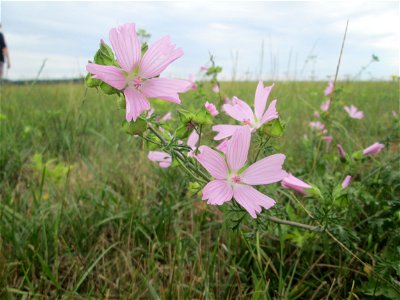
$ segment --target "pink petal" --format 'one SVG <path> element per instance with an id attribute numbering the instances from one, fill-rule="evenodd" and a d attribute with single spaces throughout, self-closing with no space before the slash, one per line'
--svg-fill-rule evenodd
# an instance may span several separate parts
<path id="1" fill-rule="evenodd" d="M 190 87 L 190 82 L 184 80 L 180 80 L 164 78 L 153 78 L 148 80 L 144 81 L 140 88 L 144 95 L 150 98 L 158 98 L 179 104 L 181 103 L 178 93 L 186 92 Z"/>
<path id="2" fill-rule="evenodd" d="M 251 185 L 255 185 L 268 184 L 280 181 L 285 178 L 287 174 L 282 168 L 285 159 L 285 155 L 281 154 L 275 154 L 258 161 L 250 166 L 242 173 L 241 178 L 242 182 Z"/>
<path id="3" fill-rule="evenodd" d="M 308 184 L 302 181 L 291 174 L 289 173 L 287 177 L 286 177 L 282 180 L 281 185 L 285 188 L 294 190 L 303 194 L 307 194 L 308 193 L 304 190 L 312 188 L 311 185 Z"/>
<path id="4" fill-rule="evenodd" d="M 246 209 L 253 218 L 257 218 L 257 213 L 261 212 L 263 207 L 266 209 L 268 209 L 275 205 L 275 201 L 271 198 L 261 193 L 252 187 L 247 185 L 237 184 L 234 188 L 233 197 L 242 207 Z"/>
<path id="5" fill-rule="evenodd" d="M 370 146 L 363 150 L 363 153 L 366 157 L 366 155 L 379 153 L 384 147 L 384 145 L 379 143 L 374 143 L 374 144 Z"/>
<path id="6" fill-rule="evenodd" d="M 324 111 L 328 111 L 330 107 L 330 99 L 328 99 L 328 100 L 322 103 L 320 107 L 321 110 Z"/>
<path id="7" fill-rule="evenodd" d="M 137 117 L 143 112 L 150 109 L 150 104 L 149 102 L 144 95 L 135 89 L 133 88 L 129 88 L 125 89 L 124 93 L 126 100 L 126 119 L 129 123 L 131 120 L 136 121 Z"/>
<path id="8" fill-rule="evenodd" d="M 165 36 L 150 46 L 144 55 L 140 63 L 139 70 L 139 76 L 146 78 L 151 78 L 156 76 L 166 69 L 169 64 L 183 55 L 183 51 L 181 48 L 175 49 L 175 45 L 171 44 L 169 36 Z"/>
<path id="9" fill-rule="evenodd" d="M 236 171 L 243 167 L 247 159 L 251 138 L 251 134 L 249 126 L 245 125 L 247 126 L 242 126 L 236 130 L 232 137 L 229 141 L 227 147 L 226 157 L 228 165 L 232 171 Z"/>
<path id="10" fill-rule="evenodd" d="M 242 100 L 238 99 L 237 97 L 233 97 L 233 98 L 232 102 L 235 104 L 225 104 L 223 105 L 223 109 L 228 115 L 242 123 L 247 124 L 254 123 L 254 116 L 253 112 L 248 104 Z"/>
<path id="11" fill-rule="evenodd" d="M 89 73 L 94 74 L 93 78 L 99 79 L 115 88 L 119 90 L 123 90 L 125 87 L 127 83 L 126 78 L 122 70 L 117 67 L 113 66 L 107 66 L 95 64 L 94 63 L 90 63 L 86 65 L 86 69 Z"/>
<path id="12" fill-rule="evenodd" d="M 260 121 L 263 115 L 266 107 L 267 100 L 271 91 L 274 86 L 274 83 L 270 86 L 264 87 L 263 82 L 259 81 L 256 91 L 255 98 L 254 107 L 256 118 Z"/>
<path id="13" fill-rule="evenodd" d="M 172 159 L 170 155 L 168 153 L 160 151 L 150 151 L 148 155 L 148 158 L 152 161 L 159 162 L 159 166 L 162 168 L 167 168 L 171 165 L 172 161 Z"/>
<path id="14" fill-rule="evenodd" d="M 109 37 L 113 48 L 115 52 L 117 60 L 120 65 L 125 71 L 129 73 L 138 65 L 141 54 L 141 48 L 140 43 L 137 37 L 135 29 L 135 24 L 131 23 L 127 23 L 117 28 L 112 28 L 110 31 Z"/>
<path id="15" fill-rule="evenodd" d="M 261 122 L 261 124 L 264 124 L 278 118 L 279 116 L 278 111 L 277 113 L 276 106 L 277 100 L 273 100 L 270 104 L 267 110 L 263 116 Z"/>
<path id="16" fill-rule="evenodd" d="M 193 130 L 189 137 L 188 136 L 187 144 L 193 151 L 196 147 L 196 145 L 199 139 L 199 136 L 197 132 L 195 131 L 197 130 Z"/>
<path id="17" fill-rule="evenodd" d="M 170 112 L 168 112 L 160 119 L 165 122 L 171 119 L 172 117 L 172 113 Z"/>
<path id="18" fill-rule="evenodd" d="M 352 177 L 349 175 L 347 175 L 341 185 L 343 189 L 347 188 L 349 185 L 351 181 Z"/>
<path id="19" fill-rule="evenodd" d="M 219 179 L 223 179 L 227 178 L 228 174 L 228 168 L 226 163 L 224 159 L 217 151 L 213 150 L 207 146 L 199 146 L 200 153 L 195 157 L 199 162 L 214 178 Z"/>
<path id="20" fill-rule="evenodd" d="M 219 133 L 214 137 L 214 140 L 219 140 L 227 138 L 233 135 L 235 131 L 241 127 L 243 126 L 239 125 L 216 125 L 212 127 L 213 132 L 214 131 Z"/>
<path id="21" fill-rule="evenodd" d="M 216 146 L 216 149 L 222 152 L 222 153 L 226 154 L 227 149 L 228 139 L 224 139 L 220 144 Z"/>
<path id="22" fill-rule="evenodd" d="M 233 191 L 229 184 L 226 181 L 222 180 L 213 180 L 215 181 L 211 181 L 203 188 L 202 193 L 203 193 L 202 200 L 207 200 L 208 198 L 208 204 L 215 205 L 221 205 L 225 202 L 231 200 L 233 195 Z"/>

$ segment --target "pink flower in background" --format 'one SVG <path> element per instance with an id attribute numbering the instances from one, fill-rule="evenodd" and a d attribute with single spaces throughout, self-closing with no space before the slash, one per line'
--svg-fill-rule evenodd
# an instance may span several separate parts
<path id="1" fill-rule="evenodd" d="M 324 111 L 328 111 L 330 107 L 331 102 L 329 98 L 328 100 L 322 103 L 320 107 L 321 110 Z"/>
<path id="2" fill-rule="evenodd" d="M 353 105 L 349 106 L 344 106 L 344 110 L 347 112 L 350 117 L 356 119 L 360 119 L 364 118 L 364 115 L 362 111 L 358 111 L 357 107 L 356 107 Z"/>
<path id="3" fill-rule="evenodd" d="M 212 90 L 214 93 L 218 93 L 220 90 L 219 86 L 216 84 L 212 87 Z"/>
<path id="4" fill-rule="evenodd" d="M 263 82 L 259 81 L 255 94 L 254 105 L 254 112 L 248 104 L 242 100 L 238 99 L 237 97 L 233 97 L 231 104 L 224 104 L 223 109 L 228 115 L 242 123 L 242 125 L 216 125 L 212 127 L 212 130 L 218 133 L 214 138 L 216 140 L 220 140 L 232 136 L 236 130 L 244 125 L 249 125 L 252 131 L 253 132 L 268 122 L 278 118 L 279 116 L 276 110 L 276 104 L 277 100 L 273 100 L 266 110 L 267 100 L 271 90 L 274 86 L 274 83 L 270 86 L 264 87 Z"/>
<path id="5" fill-rule="evenodd" d="M 397 117 L 398 115 L 399 114 L 395 111 L 392 111 L 392 113 L 393 117 Z"/>
<path id="6" fill-rule="evenodd" d="M 367 156 L 368 155 L 372 154 L 376 154 L 380 152 L 384 147 L 384 145 L 380 143 L 374 143 L 374 144 L 370 146 L 363 150 L 363 155 Z"/>
<path id="7" fill-rule="evenodd" d="M 203 189 L 203 200 L 208 200 L 208 204 L 215 205 L 220 205 L 234 198 L 254 219 L 261 212 L 262 208 L 268 209 L 275 205 L 275 201 L 269 197 L 261 193 L 251 186 L 256 185 L 263 185 L 281 181 L 288 174 L 282 170 L 282 165 L 285 159 L 285 155 L 281 154 L 272 155 L 256 162 L 244 170 L 242 169 L 246 162 L 250 145 L 251 137 L 250 127 L 246 126 L 242 126 L 236 131 L 228 142 L 227 149 L 225 157 L 218 152 L 206 146 L 201 146 L 201 152 L 195 157 L 199 162 L 215 179 L 209 182 Z"/>
<path id="8" fill-rule="evenodd" d="M 204 106 L 205 106 L 206 110 L 214 117 L 218 115 L 219 113 L 214 104 L 210 103 L 207 101 Z"/>
<path id="9" fill-rule="evenodd" d="M 193 90 L 195 90 L 199 87 L 198 86 L 195 81 L 195 78 L 193 74 L 190 74 L 188 79 L 191 85 L 190 84 L 190 88 Z"/>
<path id="10" fill-rule="evenodd" d="M 126 101 L 126 121 L 136 120 L 139 115 L 143 112 L 150 109 L 150 104 L 147 98 L 158 98 L 180 104 L 178 93 L 186 92 L 190 87 L 190 81 L 171 79 L 156 77 L 167 68 L 169 64 L 183 55 L 182 49 L 176 49 L 175 45 L 171 44 L 168 36 L 162 38 L 149 47 L 145 54 L 141 56 L 141 46 L 135 30 L 135 24 L 131 23 L 127 23 L 117 28 L 111 28 L 109 36 L 112 47 L 116 55 L 116 59 L 121 67 L 100 65 L 93 63 L 87 64 L 86 68 L 88 72 L 94 75 L 93 77 L 101 80 L 124 93 Z"/>
<path id="11" fill-rule="evenodd" d="M 325 125 L 319 121 L 312 121 L 314 122 L 310 122 L 309 124 L 312 129 L 321 130 L 321 131 L 325 129 Z"/>
<path id="12" fill-rule="evenodd" d="M 351 181 L 352 178 L 349 174 L 348 177 L 347 175 L 341 185 L 343 189 L 347 188 L 349 185 Z"/>
<path id="13" fill-rule="evenodd" d="M 220 144 L 216 146 L 216 149 L 220 151 L 225 154 L 226 154 L 228 142 L 228 139 L 224 139 Z"/>
<path id="14" fill-rule="evenodd" d="M 326 151 L 328 151 L 331 143 L 333 139 L 333 137 L 331 136 L 323 136 L 322 139 L 323 140 L 327 143 L 326 147 Z"/>
<path id="15" fill-rule="evenodd" d="M 315 118 L 319 118 L 320 116 L 320 115 L 318 111 L 314 111 L 313 115 Z"/>
<path id="16" fill-rule="evenodd" d="M 291 174 L 290 173 L 281 181 L 281 185 L 285 188 L 294 190 L 305 195 L 307 194 L 306 189 L 308 189 L 312 188 L 311 185 L 308 184 L 302 181 Z"/>
<path id="17" fill-rule="evenodd" d="M 327 96 L 331 94 L 334 90 L 334 85 L 332 81 L 330 81 L 324 91 L 324 95 Z"/>
<path id="18" fill-rule="evenodd" d="M 165 122 L 170 120 L 172 117 L 172 113 L 170 112 L 168 112 L 160 119 Z"/>
<path id="19" fill-rule="evenodd" d="M 209 68 L 206 66 L 204 65 L 200 67 L 200 70 L 203 71 L 207 72 Z"/>
<path id="20" fill-rule="evenodd" d="M 194 129 L 188 138 L 187 143 L 187 145 L 192 149 L 188 152 L 188 156 L 190 157 L 194 157 L 194 151 L 196 150 L 196 146 L 199 139 L 199 136 L 195 129 Z"/>
<path id="21" fill-rule="evenodd" d="M 339 154 L 341 158 L 341 159 L 345 159 L 346 154 L 341 144 L 338 144 L 337 146 Z"/>
<path id="22" fill-rule="evenodd" d="M 171 156 L 167 153 L 159 151 L 150 151 L 148 155 L 148 159 L 155 162 L 159 162 L 159 166 L 162 168 L 167 168 L 171 165 L 172 161 L 172 160 Z"/>

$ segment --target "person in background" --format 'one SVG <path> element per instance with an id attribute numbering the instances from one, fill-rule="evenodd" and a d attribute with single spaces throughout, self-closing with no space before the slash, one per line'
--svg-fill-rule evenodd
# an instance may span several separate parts
<path id="1" fill-rule="evenodd" d="M 3 78 L 3 72 L 5 60 L 6 58 L 7 64 L 7 65 L 8 70 L 11 66 L 10 58 L 9 53 L 7 46 L 5 42 L 5 39 L 1 29 L 2 27 L 0 22 L 0 79 Z"/>

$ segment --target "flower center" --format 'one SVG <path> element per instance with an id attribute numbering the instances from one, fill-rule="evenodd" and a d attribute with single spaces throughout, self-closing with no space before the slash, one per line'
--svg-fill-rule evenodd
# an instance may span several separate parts
<path id="1" fill-rule="evenodd" d="M 138 77 L 137 77 L 133 79 L 133 84 L 136 89 L 140 88 L 140 86 L 141 86 L 143 82 L 142 83 L 142 78 Z"/>
<path id="2" fill-rule="evenodd" d="M 251 123 L 250 119 L 243 119 L 242 123 L 244 124 L 242 125 L 250 125 Z"/>
<path id="3" fill-rule="evenodd" d="M 240 177 L 236 175 L 237 176 L 233 176 L 232 178 L 232 182 L 236 183 L 240 183 L 241 181 Z"/>

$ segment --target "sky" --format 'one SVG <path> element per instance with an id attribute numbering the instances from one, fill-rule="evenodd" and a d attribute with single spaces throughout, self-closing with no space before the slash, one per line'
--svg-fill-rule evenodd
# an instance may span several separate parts
<path id="1" fill-rule="evenodd" d="M 61 79 L 74 78 L 86 75 L 85 64 L 92 59 L 102 37 L 109 44 L 108 35 L 110 29 L 126 22 L 135 22 L 137 28 L 142 28 L 151 33 L 149 44 L 168 34 L 173 42 L 184 50 L 184 56 L 170 65 L 163 75 L 186 79 L 189 74 L 197 75 L 201 66 L 207 64 L 210 53 L 214 55 L 216 63 L 223 67 L 221 80 L 286 80 L 327 80 L 334 76 L 347 20 L 349 25 L 338 78 L 390 80 L 390 75 L 399 74 L 399 31 L 400 25 L 399 2 L 348 1 L 344 2 L 217 2 L 62 2 L 19 2 L 2 0 L 1 5 L 1 15 L 2 29 L 10 52 L 12 67 L 7 71 L 6 78 L 14 80 L 35 78 L 42 64 L 46 60 L 40 79 Z M 372 54 L 378 55 L 380 61 L 372 63 L 358 76 L 360 69 L 370 63 Z"/>

